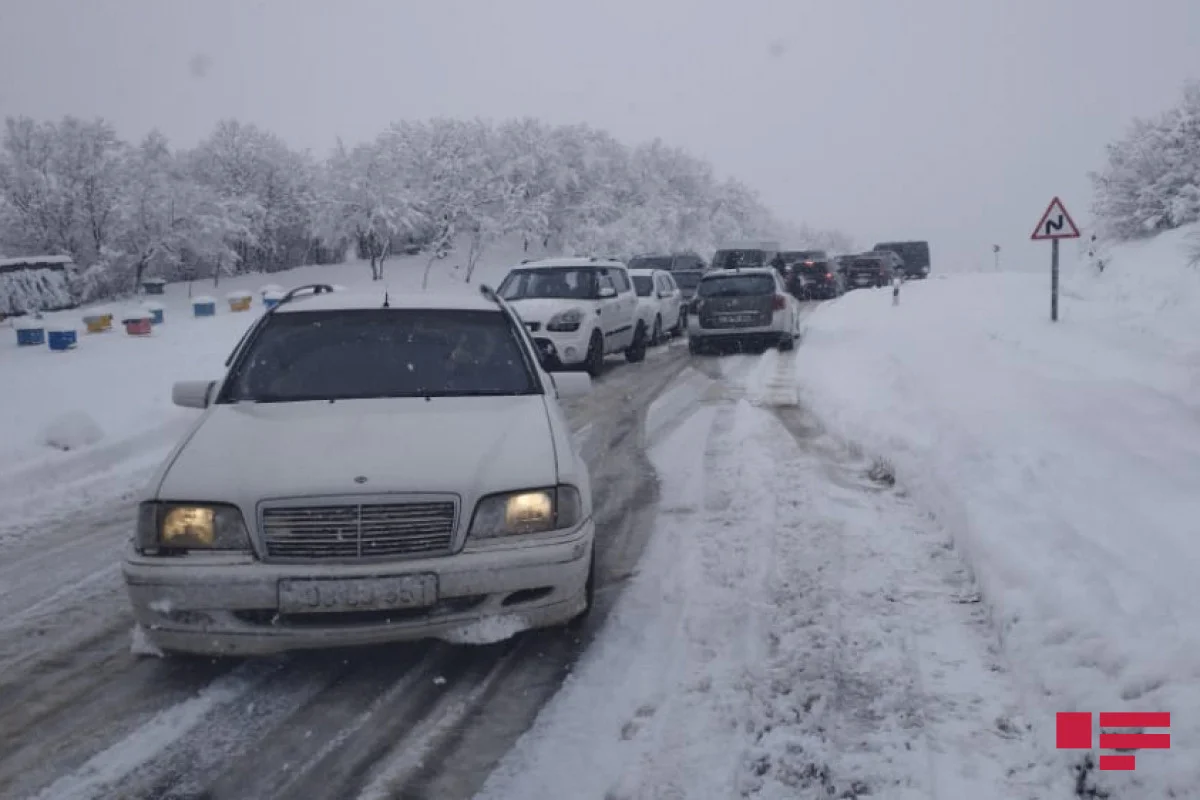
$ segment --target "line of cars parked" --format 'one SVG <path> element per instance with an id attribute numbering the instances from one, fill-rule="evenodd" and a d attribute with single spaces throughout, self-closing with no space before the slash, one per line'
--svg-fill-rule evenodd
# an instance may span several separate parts
<path id="1" fill-rule="evenodd" d="M 483 620 L 506 619 L 512 630 L 579 625 L 593 606 L 596 586 L 595 531 L 590 474 L 572 438 L 559 399 L 586 395 L 592 376 L 611 353 L 639 363 L 652 342 L 686 330 L 692 353 L 726 342 L 792 348 L 799 334 L 800 300 L 772 257 L 719 250 L 713 269 L 691 254 L 666 262 L 566 257 L 524 263 L 511 270 L 495 292 L 483 286 L 479 295 L 420 293 L 396 296 L 376 287 L 353 295 L 326 285 L 299 286 L 251 326 L 229 356 L 224 376 L 174 385 L 174 404 L 202 411 L 144 489 L 121 567 L 136 621 L 148 644 L 165 654 L 246 655 L 416 639 L 478 640 Z M 813 252 L 799 251 L 804 268 L 830 263 Z"/>

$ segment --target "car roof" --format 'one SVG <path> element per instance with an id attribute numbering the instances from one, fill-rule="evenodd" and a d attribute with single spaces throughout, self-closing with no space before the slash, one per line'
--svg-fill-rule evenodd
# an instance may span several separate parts
<path id="1" fill-rule="evenodd" d="M 584 257 L 557 257 L 526 262 L 512 267 L 513 270 L 524 269 L 533 269 L 563 267 L 612 267 L 627 268 L 624 263 L 616 260 Z"/>
<path id="2" fill-rule="evenodd" d="M 298 297 L 276 307 L 275 313 L 290 313 L 308 311 L 329 311 L 379 309 L 384 307 L 385 296 L 390 309 L 469 310 L 499 310 L 499 306 L 476 291 L 449 292 L 443 291 L 415 291 L 389 290 L 381 287 L 373 290 L 337 291 Z"/>
<path id="3" fill-rule="evenodd" d="M 706 280 L 710 278 L 722 277 L 737 274 L 764 275 L 778 275 L 777 271 L 771 267 L 745 267 L 747 268 L 729 269 L 723 269 L 708 271 L 702 276 L 702 280 Z"/>

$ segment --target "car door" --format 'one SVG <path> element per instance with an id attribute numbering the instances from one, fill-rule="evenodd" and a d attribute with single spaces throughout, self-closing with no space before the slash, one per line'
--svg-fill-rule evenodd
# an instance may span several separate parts
<path id="1" fill-rule="evenodd" d="M 638 298 L 631 281 L 624 267 L 613 267 L 608 270 L 612 280 L 617 290 L 617 313 L 618 325 L 614 340 L 619 340 L 620 344 L 616 349 L 622 350 L 630 346 L 633 340 L 637 318 L 638 304 Z M 644 335 L 650 336 L 651 332 L 647 330 Z"/>
<path id="2" fill-rule="evenodd" d="M 663 306 L 663 326 L 665 330 L 672 330 L 678 326 L 681 309 L 681 292 L 670 273 L 663 273 L 659 275 L 660 293 L 660 299 Z"/>

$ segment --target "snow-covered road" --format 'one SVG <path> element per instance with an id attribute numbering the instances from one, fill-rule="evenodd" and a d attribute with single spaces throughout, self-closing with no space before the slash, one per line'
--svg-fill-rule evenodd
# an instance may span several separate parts
<path id="1" fill-rule="evenodd" d="M 397 646 L 239 662 L 168 663 L 135 659 L 129 652 L 130 621 L 115 564 L 132 515 L 117 496 L 9 544 L 0 585 L 0 796 L 44 798 L 469 798 L 481 790 L 484 798 L 806 798 L 847 797 L 1004 799 L 1068 797 L 1027 767 L 1039 760 L 1016 693 L 968 575 L 945 535 L 898 490 L 868 476 L 870 463 L 836 443 L 797 401 L 796 357 L 775 352 L 691 360 L 679 342 L 654 352 L 643 366 L 619 366 L 599 381 L 593 396 L 567 409 L 593 471 L 601 534 L 600 610 L 581 638 L 536 632 L 488 647 Z"/>
<path id="2" fill-rule="evenodd" d="M 481 796 L 489 800 L 693 798 L 961 798 L 1009 800 L 1071 796 L 1065 781 L 1034 771 L 1039 754 L 979 597 L 946 536 L 900 492 L 868 476 L 872 465 L 829 438 L 809 412 L 795 403 L 795 358 L 772 353 L 700 361 L 680 379 L 689 391 L 665 394 L 656 405 L 670 404 L 675 425 L 651 443 L 650 456 L 660 478 L 661 496 L 654 536 L 636 576 L 607 621 L 608 627 L 533 727 L 495 771 Z"/>

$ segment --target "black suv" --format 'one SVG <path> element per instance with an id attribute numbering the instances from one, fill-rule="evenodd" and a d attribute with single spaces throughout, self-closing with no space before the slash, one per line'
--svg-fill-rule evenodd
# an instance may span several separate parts
<path id="1" fill-rule="evenodd" d="M 904 277 L 922 279 L 929 275 L 931 268 L 930 252 L 928 242 L 924 241 L 878 243 L 874 246 L 873 252 L 887 251 L 894 253 L 901 259 Z"/>
<path id="2" fill-rule="evenodd" d="M 799 300 L 833 299 L 844 293 L 844 280 L 836 264 L 829 258 L 815 259 L 809 258 L 789 265 L 787 285 L 789 292 Z"/>

